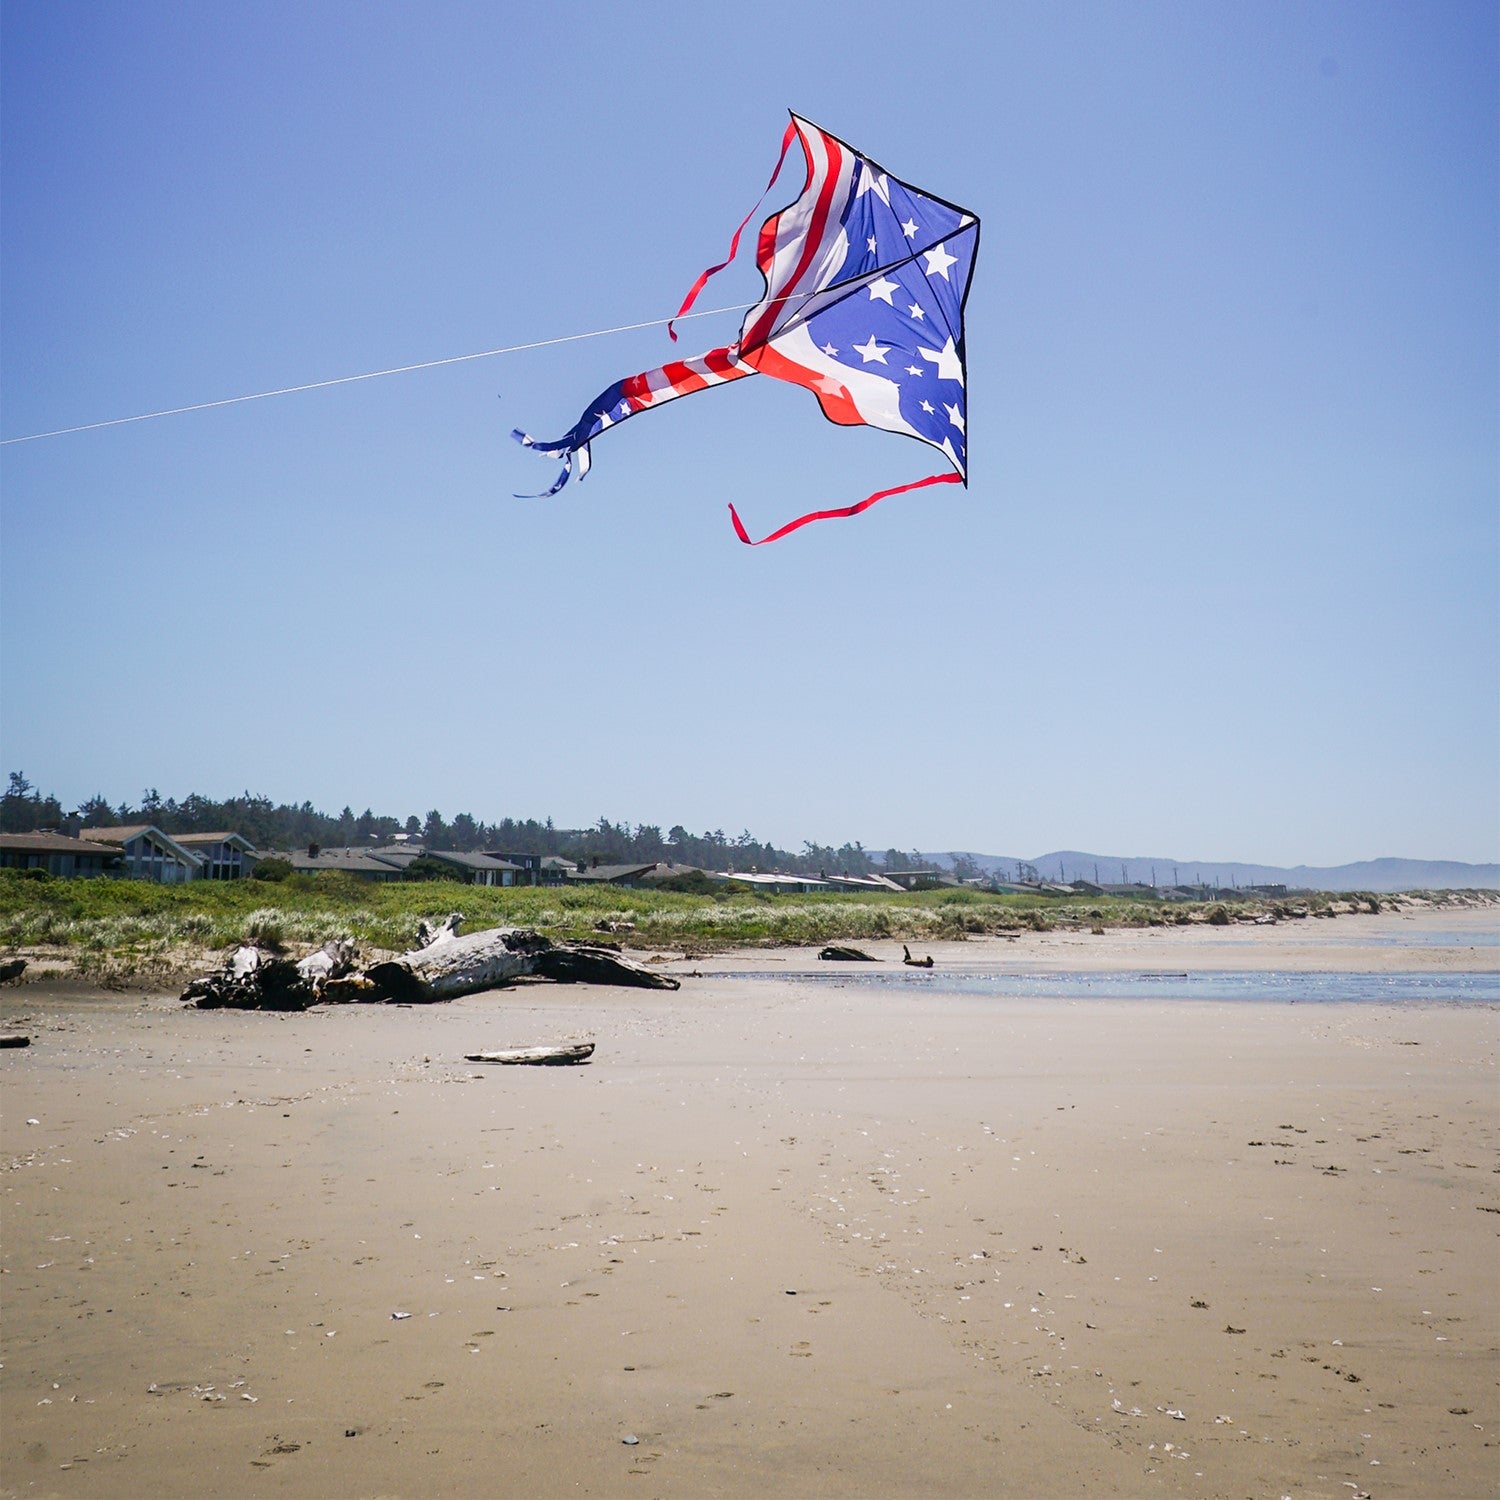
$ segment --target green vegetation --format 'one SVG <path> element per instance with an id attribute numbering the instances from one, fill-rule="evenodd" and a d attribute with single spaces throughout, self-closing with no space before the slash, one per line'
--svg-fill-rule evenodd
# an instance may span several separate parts
<path id="1" fill-rule="evenodd" d="M 290 948 L 312 947 L 330 938 L 349 938 L 366 952 L 409 947 L 418 921 L 460 911 L 467 930 L 506 924 L 534 928 L 554 938 L 585 938 L 604 930 L 632 948 L 701 954 L 741 946 L 811 946 L 872 939 L 933 941 L 1018 932 L 1238 921 L 1261 915 L 1289 919 L 1371 909 L 1371 896 L 1311 896 L 1294 902 L 1193 904 L 999 894 L 970 889 L 904 893 L 775 895 L 730 885 L 702 892 L 627 889 L 611 886 L 484 888 L 444 880 L 371 884 L 337 872 L 172 886 L 125 880 L 52 878 L 33 870 L 0 872 L 0 949 L 51 951 L 89 972 L 118 976 L 181 968 L 194 957 L 248 941 Z"/>
<path id="2" fill-rule="evenodd" d="M 1199 903 L 1003 894 L 977 889 L 776 895 L 739 885 L 714 883 L 705 891 L 666 891 L 606 885 L 489 887 L 441 881 L 370 883 L 342 873 L 286 874 L 277 880 L 196 880 L 188 885 L 152 885 L 144 880 L 57 879 L 38 870 L 0 870 L 0 951 L 28 950 L 54 954 L 103 979 L 169 974 L 200 956 L 248 942 L 300 950 L 334 938 L 348 938 L 366 952 L 409 948 L 420 919 L 461 912 L 468 932 L 487 927 L 531 927 L 553 938 L 588 938 L 604 931 L 635 950 L 706 954 L 731 948 L 810 947 L 872 939 L 917 942 L 1058 929 L 1100 934 L 1110 927 L 1159 927 L 1336 916 L 1401 904 L 1401 897 L 1376 898 L 1368 892 L 1302 895 L 1291 900 Z"/>

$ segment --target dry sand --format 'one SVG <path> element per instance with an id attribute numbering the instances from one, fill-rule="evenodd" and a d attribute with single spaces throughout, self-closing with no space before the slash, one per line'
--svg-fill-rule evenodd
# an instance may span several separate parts
<path id="1" fill-rule="evenodd" d="M 180 1010 L 173 998 L 32 984 L 0 992 L 0 1020 L 24 1018 L 34 1046 L 3 1053 L 0 1489 L 8 1496 L 1226 1496 L 1487 1496 L 1500 1492 L 1500 1005 L 1002 999 L 809 982 L 813 953 L 745 954 L 714 969 L 784 969 L 784 978 L 687 978 L 677 994 L 534 985 L 428 1008 L 336 1008 L 289 1016 Z M 1493 911 L 1235 928 L 979 941 L 933 950 L 940 968 L 1488 970 L 1500 967 Z M 587 1067 L 482 1069 L 463 1052 L 580 1037 L 598 1043 Z M 1418 946 L 1440 925 L 1475 946 Z"/>

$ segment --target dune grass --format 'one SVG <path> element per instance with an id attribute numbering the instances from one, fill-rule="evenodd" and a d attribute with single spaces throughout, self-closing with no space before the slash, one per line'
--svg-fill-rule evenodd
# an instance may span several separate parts
<path id="1" fill-rule="evenodd" d="M 187 954 L 213 954 L 245 941 L 302 950 L 332 938 L 348 938 L 364 951 L 409 948 L 419 920 L 460 912 L 467 931 L 502 924 L 534 928 L 554 938 L 585 938 L 606 930 L 626 947 L 700 953 L 747 946 L 811 945 L 860 940 L 949 940 L 1030 929 L 1163 925 L 1207 919 L 1209 909 L 1181 903 L 995 894 L 971 889 L 872 894 L 724 892 L 700 895 L 609 886 L 486 888 L 441 881 L 371 884 L 334 872 L 270 882 L 250 880 L 167 886 L 129 880 L 32 878 L 29 873 L 0 871 L 0 950 L 52 950 L 83 968 L 123 973 L 182 964 Z M 1227 911 L 1232 920 L 1266 905 L 1246 902 Z M 1328 898 L 1313 898 L 1303 905 L 1328 907 Z"/>

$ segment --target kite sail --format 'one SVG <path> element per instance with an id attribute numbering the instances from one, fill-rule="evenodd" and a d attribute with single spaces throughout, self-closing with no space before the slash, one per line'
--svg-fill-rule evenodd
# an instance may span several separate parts
<path id="1" fill-rule="evenodd" d="M 767 285 L 763 298 L 746 314 L 737 341 L 692 359 L 679 360 L 619 381 L 599 394 L 568 433 L 550 443 L 516 430 L 519 443 L 564 461 L 561 474 L 546 494 L 557 494 L 576 470 L 580 480 L 590 469 L 590 442 L 618 422 L 679 397 L 758 373 L 802 386 L 814 393 L 826 417 L 839 425 L 867 425 L 911 437 L 943 452 L 950 469 L 870 496 L 854 505 L 805 514 L 753 543 L 731 503 L 730 514 L 739 539 L 751 546 L 775 540 L 812 521 L 858 514 L 887 496 L 938 483 L 967 483 L 966 378 L 963 314 L 977 250 L 980 220 L 973 213 L 902 182 L 837 138 L 793 113 L 782 146 L 782 162 L 794 138 L 800 142 L 806 161 L 806 182 L 797 199 L 762 224 L 755 259 Z M 735 257 L 743 223 L 724 262 L 701 274 L 677 315 L 686 313 L 707 281 Z"/>

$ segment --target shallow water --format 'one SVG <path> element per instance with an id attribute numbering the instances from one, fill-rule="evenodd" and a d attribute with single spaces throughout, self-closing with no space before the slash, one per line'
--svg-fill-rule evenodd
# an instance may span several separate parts
<path id="1" fill-rule="evenodd" d="M 797 983 L 999 997 L 1231 1000 L 1297 1003 L 1500 1002 L 1500 974 L 1476 972 L 1410 973 L 1367 973 L 1276 971 L 1179 973 L 1151 971 L 1117 974 L 1075 971 L 1030 973 L 981 969 L 947 970 L 888 969 L 842 966 L 835 972 L 815 971 L 797 975 Z M 704 977 L 789 981 L 787 972 L 764 971 L 706 972 Z"/>

